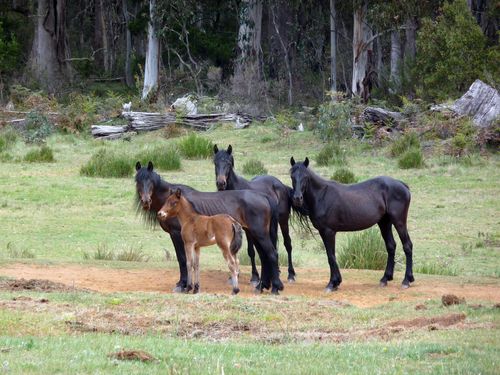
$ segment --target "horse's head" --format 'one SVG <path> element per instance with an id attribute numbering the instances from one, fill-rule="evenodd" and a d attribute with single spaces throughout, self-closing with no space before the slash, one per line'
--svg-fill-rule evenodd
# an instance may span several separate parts
<path id="1" fill-rule="evenodd" d="M 230 172 L 234 167 L 234 160 L 232 154 L 232 147 L 230 144 L 226 150 L 219 150 L 217 146 L 218 145 L 214 145 L 214 157 L 213 159 L 215 167 L 216 182 L 217 190 L 221 191 L 225 190 L 227 186 L 227 182 Z"/>
<path id="2" fill-rule="evenodd" d="M 153 171 L 153 164 L 150 160 L 147 167 L 142 167 L 139 161 L 136 164 L 136 175 L 135 179 L 136 183 L 137 199 L 141 205 L 143 209 L 147 211 L 151 209 L 152 200 L 152 196 L 154 191 L 155 181 L 155 177 L 156 175 Z"/>
<path id="3" fill-rule="evenodd" d="M 291 166 L 290 173 L 293 188 L 292 201 L 293 205 L 299 207 L 303 205 L 304 201 L 303 197 L 307 188 L 309 180 L 309 174 L 307 169 L 309 164 L 309 160 L 306 156 L 304 162 L 300 162 L 296 163 L 293 157 L 291 157 L 290 162 Z"/>
<path id="4" fill-rule="evenodd" d="M 168 197 L 161 209 L 158 211 L 157 216 L 159 220 L 165 220 L 169 218 L 174 217 L 178 214 L 179 208 L 179 201 L 181 197 L 181 190 L 177 189 L 176 191 L 171 193 Z"/>

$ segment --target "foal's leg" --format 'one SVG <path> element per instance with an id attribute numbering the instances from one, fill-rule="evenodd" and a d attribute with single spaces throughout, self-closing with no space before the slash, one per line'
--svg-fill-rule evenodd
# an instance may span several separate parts
<path id="1" fill-rule="evenodd" d="M 295 283 L 296 274 L 293 266 L 292 259 L 292 246 L 291 239 L 289 233 L 289 215 L 287 215 L 281 219 L 279 223 L 283 238 L 285 247 L 288 255 L 288 282 Z"/>
<path id="2" fill-rule="evenodd" d="M 234 295 L 238 294 L 240 290 L 238 284 L 239 262 L 237 254 L 233 255 L 230 250 L 230 240 L 226 243 L 218 243 L 219 248 L 220 247 L 222 254 L 228 265 L 231 274 L 232 294 Z"/>
<path id="3" fill-rule="evenodd" d="M 194 244 L 185 244 L 186 255 L 187 277 L 187 285 L 185 290 L 186 292 L 187 293 L 193 289 L 192 280 L 193 282 L 193 262 Z"/>
<path id="4" fill-rule="evenodd" d="M 406 257 L 406 265 L 405 276 L 402 285 L 403 288 L 407 288 L 410 286 L 410 282 L 414 282 L 414 278 L 412 268 L 413 264 L 412 257 L 412 252 L 413 246 L 409 235 L 407 229 L 406 222 L 401 222 L 397 223 L 393 223 L 397 231 L 403 245 L 403 249 Z"/>
<path id="5" fill-rule="evenodd" d="M 383 238 L 385 243 L 388 256 L 386 268 L 383 276 L 379 283 L 381 287 L 387 286 L 387 282 L 393 280 L 393 276 L 395 263 L 395 257 L 396 243 L 393 236 L 392 231 L 392 224 L 388 216 L 384 216 L 378 224 Z"/>
<path id="6" fill-rule="evenodd" d="M 330 268 L 330 280 L 325 289 L 326 292 L 331 292 L 337 290 L 342 281 L 340 271 L 338 265 L 336 261 L 335 252 L 335 240 L 336 232 L 330 229 L 323 229 L 319 231 L 325 247 L 327 255 Z"/>
<path id="7" fill-rule="evenodd" d="M 199 292 L 200 288 L 200 270 L 199 266 L 200 252 L 200 247 L 195 245 L 194 250 L 194 258 L 193 262 L 194 274 L 194 287 L 193 294 L 197 294 Z"/>

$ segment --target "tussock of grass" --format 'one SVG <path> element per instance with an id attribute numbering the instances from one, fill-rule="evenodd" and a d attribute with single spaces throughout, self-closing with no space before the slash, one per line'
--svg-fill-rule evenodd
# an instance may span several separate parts
<path id="1" fill-rule="evenodd" d="M 264 165 L 261 161 L 253 159 L 251 159 L 244 164 L 242 170 L 244 174 L 251 176 L 264 175 L 268 173 L 268 171 L 264 166 Z"/>
<path id="2" fill-rule="evenodd" d="M 6 247 L 7 252 L 7 256 L 10 258 L 23 259 L 31 259 L 35 258 L 35 253 L 30 250 L 25 248 L 21 249 L 17 248 L 13 244 L 9 242 Z"/>
<path id="3" fill-rule="evenodd" d="M 345 151 L 341 149 L 340 145 L 336 143 L 329 143 L 322 147 L 322 148 L 316 156 L 316 161 L 319 167 L 320 166 L 337 165 L 341 165 L 346 164 L 346 155 Z"/>
<path id="4" fill-rule="evenodd" d="M 391 156 L 395 157 L 399 156 L 403 154 L 407 151 L 414 148 L 420 149 L 420 142 L 417 134 L 413 132 L 410 132 L 405 134 L 391 144 L 390 151 Z"/>
<path id="5" fill-rule="evenodd" d="M 331 177 L 330 179 L 341 183 L 348 184 L 354 183 L 358 180 L 354 174 L 355 173 L 351 172 L 348 168 L 340 168 L 336 170 L 336 171 Z"/>
<path id="6" fill-rule="evenodd" d="M 338 263 L 341 268 L 368 269 L 379 270 L 385 268 L 387 260 L 387 253 L 384 242 L 379 230 L 375 228 L 372 228 L 349 236 L 347 243 L 339 252 L 337 258 Z"/>
<path id="7" fill-rule="evenodd" d="M 130 247 L 116 254 L 115 251 L 109 249 L 107 245 L 103 244 L 99 244 L 97 248 L 94 253 L 87 253 L 87 252 L 83 254 L 83 259 L 88 260 L 107 260 L 111 261 L 114 260 L 118 261 L 139 262 L 148 262 L 151 258 L 143 252 L 141 248 Z"/>
<path id="8" fill-rule="evenodd" d="M 431 263 L 427 262 L 422 264 L 416 264 L 413 271 L 416 273 L 435 275 L 453 276 L 457 276 L 458 272 L 455 268 L 452 268 L 445 264 L 438 262 Z"/>
<path id="9" fill-rule="evenodd" d="M 143 150 L 135 156 L 135 161 L 139 160 L 143 165 L 147 165 L 148 161 L 152 161 L 155 167 L 155 168 L 167 171 L 168 170 L 179 170 L 181 167 L 181 160 L 177 149 L 172 147 L 158 146 L 150 147 Z"/>
<path id="10" fill-rule="evenodd" d="M 9 127 L 5 129 L 0 132 L 0 153 L 1 153 L 8 150 L 17 142 L 18 136 L 15 130 Z"/>
<path id="11" fill-rule="evenodd" d="M 86 164 L 81 167 L 80 172 L 81 175 L 91 177 L 117 178 L 124 177 L 130 177 L 133 173 L 133 163 L 129 158 L 124 155 L 112 152 L 103 148 L 97 151 Z"/>
<path id="12" fill-rule="evenodd" d="M 405 152 L 404 152 L 398 160 L 398 165 L 401 169 L 422 168 L 424 165 L 424 161 L 422 151 L 418 148 L 412 148 Z"/>
<path id="13" fill-rule="evenodd" d="M 192 159 L 202 159 L 211 157 L 213 152 L 213 142 L 195 133 L 191 133 L 189 136 L 185 137 L 179 142 L 178 146 L 181 153 L 185 158 Z"/>
<path id="14" fill-rule="evenodd" d="M 33 163 L 34 162 L 54 162 L 55 160 L 53 154 L 53 152 L 51 148 L 45 145 L 42 146 L 42 147 L 30 150 L 24 157 L 24 161 Z"/>

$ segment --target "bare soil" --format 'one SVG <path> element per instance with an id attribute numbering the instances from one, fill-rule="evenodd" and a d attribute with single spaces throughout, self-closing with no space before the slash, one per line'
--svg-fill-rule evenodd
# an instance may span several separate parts
<path id="1" fill-rule="evenodd" d="M 440 298 L 444 295 L 456 295 L 460 300 L 473 301 L 489 301 L 493 303 L 500 303 L 500 284 L 493 279 L 491 284 L 481 284 L 454 282 L 453 278 L 427 277 L 421 281 L 417 279 L 409 289 L 402 289 L 399 280 L 392 281 L 385 289 L 378 286 L 378 278 L 374 273 L 355 270 L 343 270 L 343 282 L 337 292 L 326 294 L 323 290 L 330 276 L 327 269 L 305 269 L 297 269 L 298 279 L 296 283 L 286 283 L 282 296 L 305 296 L 315 299 L 329 299 L 362 307 L 370 307 L 394 301 L 424 301 L 429 299 Z M 177 270 L 156 268 L 138 269 L 114 269 L 74 265 L 47 265 L 12 264 L 3 266 L 0 270 L 0 276 L 15 277 L 15 281 L 9 280 L 0 282 L 0 289 L 14 290 L 29 289 L 44 291 L 58 290 L 63 291 L 79 289 L 96 291 L 101 293 L 122 292 L 159 292 L 170 293 L 178 278 Z M 201 293 L 230 294 L 231 289 L 227 282 L 228 273 L 224 270 L 207 270 L 201 272 Z M 249 283 L 249 268 L 243 267 L 240 278 L 241 296 L 254 297 L 254 289 Z"/>

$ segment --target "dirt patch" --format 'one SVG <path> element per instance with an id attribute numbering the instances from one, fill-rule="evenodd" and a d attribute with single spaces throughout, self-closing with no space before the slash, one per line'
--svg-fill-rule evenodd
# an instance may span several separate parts
<path id="1" fill-rule="evenodd" d="M 120 360 L 136 360 L 144 362 L 147 362 L 156 360 L 153 356 L 146 352 L 141 350 L 124 350 L 114 353 L 108 354 L 108 357 Z"/>
<path id="2" fill-rule="evenodd" d="M 455 295 L 451 294 L 445 294 L 447 295 L 443 295 L 441 299 L 444 306 L 456 305 L 461 304 L 465 304 L 465 298 L 460 298 Z"/>
<path id="3" fill-rule="evenodd" d="M 371 271 L 343 270 L 343 282 L 338 291 L 328 294 L 323 291 L 329 276 L 328 269 L 302 269 L 297 269 L 298 279 L 294 284 L 285 283 L 285 289 L 279 298 L 283 299 L 289 296 L 303 296 L 319 303 L 333 302 L 340 304 L 350 304 L 360 307 L 369 307 L 397 301 L 424 301 L 441 297 L 446 294 L 454 294 L 471 301 L 480 300 L 500 303 L 500 293 L 499 282 L 495 280 L 490 284 L 464 284 L 440 277 L 433 278 L 428 276 L 422 281 L 417 280 L 409 289 L 403 290 L 398 282 L 394 281 L 384 288 L 378 286 L 378 275 Z M 12 264 L 4 266 L 0 269 L 0 276 L 6 276 L 27 279 L 0 281 L 0 289 L 14 290 L 66 291 L 75 290 L 89 290 L 101 292 L 153 292 L 170 293 L 178 278 L 177 269 L 114 269 L 74 265 L 47 266 L 43 265 Z M 228 273 L 224 270 L 206 270 L 201 272 L 201 293 L 230 295 L 231 289 L 227 282 Z M 239 295 L 246 298 L 257 298 L 249 282 L 249 267 L 242 267 L 240 282 L 241 291 Z M 37 280 L 31 283 L 31 279 Z"/>
<path id="4" fill-rule="evenodd" d="M 43 279 L 28 279 L 20 278 L 22 279 L 10 280 L 0 280 L 0 290 L 19 291 L 25 290 L 43 292 L 51 292 L 58 291 L 62 292 L 73 291 L 77 289 L 68 285 L 61 283 Z M 78 291 L 89 291 L 84 289 L 78 289 Z"/>
<path id="5" fill-rule="evenodd" d="M 446 327 L 454 325 L 460 322 L 465 320 L 466 315 L 462 313 L 458 313 L 456 314 L 449 314 L 441 316 L 433 317 L 421 317 L 410 320 L 400 320 L 388 323 L 386 327 L 401 327 L 405 329 L 412 328 L 422 328 L 431 326 L 437 326 Z"/>

